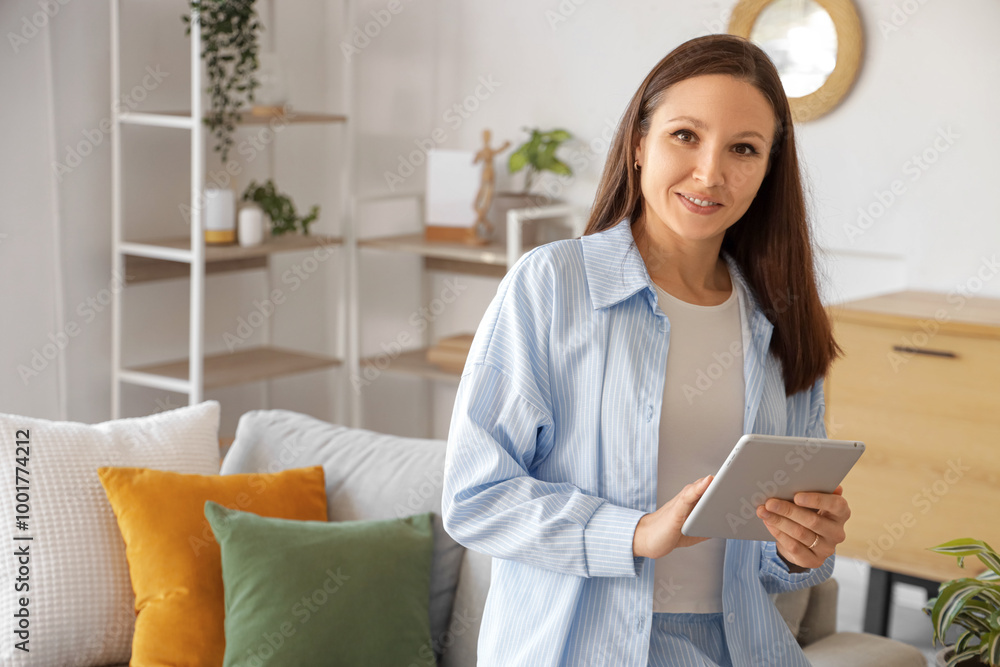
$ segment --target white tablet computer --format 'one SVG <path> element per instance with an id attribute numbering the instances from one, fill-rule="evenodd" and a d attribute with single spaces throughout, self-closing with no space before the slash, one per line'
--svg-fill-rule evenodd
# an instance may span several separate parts
<path id="1" fill-rule="evenodd" d="M 771 496 L 791 501 L 795 494 L 801 492 L 832 493 L 864 452 L 864 442 L 813 438 L 746 434 L 741 437 L 683 525 L 682 533 L 687 536 L 770 541 L 774 538 L 756 513 L 756 508 Z"/>

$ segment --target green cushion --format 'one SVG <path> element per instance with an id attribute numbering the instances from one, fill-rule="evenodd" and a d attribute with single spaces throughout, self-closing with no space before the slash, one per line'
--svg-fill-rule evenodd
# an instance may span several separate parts
<path id="1" fill-rule="evenodd" d="M 433 541 L 431 512 L 399 519 L 332 522 L 274 519 L 227 508 L 208 500 L 204 510 L 221 549 L 225 604 L 225 667 L 372 665 L 409 667 L 435 664 L 431 641 L 428 610 Z"/>

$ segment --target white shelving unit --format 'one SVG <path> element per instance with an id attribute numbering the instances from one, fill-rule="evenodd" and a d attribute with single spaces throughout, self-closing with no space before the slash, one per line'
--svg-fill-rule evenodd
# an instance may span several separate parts
<path id="1" fill-rule="evenodd" d="M 502 278 L 506 273 L 529 248 L 523 244 L 523 225 L 530 221 L 568 220 L 572 238 L 583 234 L 587 218 L 587 209 L 567 204 L 552 205 L 510 210 L 507 214 L 507 244 L 493 243 L 480 246 L 451 242 L 426 241 L 422 232 L 362 239 L 357 241 L 359 248 L 388 252 L 400 252 L 421 256 L 425 278 L 422 282 L 421 302 L 426 303 L 430 294 L 425 273 L 433 271 Z M 378 367 L 378 357 L 357 357 L 356 366 L 352 357 L 352 375 L 359 378 L 367 367 L 377 368 L 382 373 L 419 377 L 431 381 L 457 383 L 461 374 L 442 369 L 426 360 L 427 345 L 399 353 L 385 368 Z M 353 404 L 352 423 L 362 427 L 361 400 Z M 361 340 L 361 320 L 356 316 L 351 319 L 353 339 Z M 379 197 L 355 198 L 354 211 L 359 203 L 378 201 Z M 417 200 L 418 208 L 423 211 L 422 195 L 407 195 Z M 352 280 L 359 281 L 356 274 Z"/>
<path id="2" fill-rule="evenodd" d="M 344 129 L 339 165 L 340 237 L 324 235 L 274 237 L 258 247 L 206 246 L 201 206 L 206 170 L 202 66 L 200 30 L 193 24 L 190 34 L 191 111 L 144 113 L 121 111 L 117 102 L 121 97 L 121 0 L 111 0 L 112 209 L 112 257 L 114 275 L 128 276 L 127 285 L 171 278 L 188 277 L 190 308 L 188 355 L 184 358 L 125 368 L 122 358 L 123 328 L 123 290 L 114 291 L 112 306 L 112 418 L 121 417 L 122 384 L 143 386 L 186 394 L 190 405 L 201 402 L 207 389 L 269 380 L 273 378 L 340 366 L 351 351 L 346 318 L 355 295 L 352 264 L 356 249 L 351 221 L 351 186 L 350 159 L 353 149 L 353 130 L 347 115 L 295 112 L 290 123 L 335 123 Z M 318 245 L 335 246 L 341 250 L 340 303 L 338 349 L 332 356 L 300 352 L 270 345 L 270 320 L 264 330 L 265 345 L 228 354 L 205 355 L 204 334 L 206 275 L 231 271 L 266 270 L 272 253 L 309 251 Z M 190 133 L 190 236 L 137 242 L 127 240 L 126 222 L 123 218 L 122 125 L 136 125 Z M 350 63 L 343 63 L 341 99 L 345 111 L 352 109 L 353 71 Z M 338 414 L 350 414 L 350 393 L 337 386 Z M 271 119 L 244 113 L 240 124 L 265 124 Z M 353 2 L 341 0 L 345 26 L 353 15 Z M 270 398 L 265 384 L 265 402 Z M 271 173 L 275 172 L 272 152 Z"/>
<path id="3" fill-rule="evenodd" d="M 322 369 L 341 368 L 334 408 L 348 426 L 362 427 L 362 394 L 352 390 L 350 378 L 359 376 L 376 358 L 361 358 L 360 284 L 360 252 L 403 253 L 421 257 L 421 301 L 428 301 L 432 274 L 436 272 L 501 278 L 528 249 L 523 245 L 523 226 L 530 221 L 568 221 L 572 236 L 581 236 L 588 214 L 584 208 L 561 204 L 508 211 L 506 244 L 494 243 L 482 246 L 425 241 L 422 219 L 416 233 L 358 239 L 356 224 L 359 204 L 411 197 L 423 211 L 423 194 L 353 197 L 350 157 L 353 153 L 354 75 L 350 62 L 342 63 L 342 114 L 296 112 L 291 123 L 336 123 L 343 129 L 339 170 L 339 235 L 274 237 L 261 247 L 206 246 L 200 206 L 206 173 L 206 134 L 201 119 L 204 113 L 200 30 L 192 29 L 190 36 L 191 84 L 190 112 L 162 111 L 151 113 L 123 112 L 115 103 L 121 95 L 121 0 L 111 0 L 112 119 L 112 244 L 114 273 L 127 276 L 126 289 L 151 281 L 188 278 L 190 309 L 187 357 L 129 366 L 123 365 L 123 294 L 115 291 L 112 304 L 112 417 L 121 417 L 123 385 L 143 386 L 186 394 L 190 405 L 204 400 L 205 390 L 267 380 Z M 343 274 L 338 281 L 340 291 L 337 351 L 331 355 L 313 354 L 271 346 L 270 320 L 264 330 L 264 345 L 227 354 L 205 354 L 205 289 L 213 274 L 266 269 L 272 254 L 305 251 L 318 244 L 339 248 Z M 190 145 L 190 236 L 129 241 L 123 211 L 122 127 L 128 125 L 156 128 L 150 131 L 189 132 Z M 443 370 L 425 360 L 430 331 L 419 347 L 401 352 L 383 372 L 419 378 L 432 382 L 458 382 L 459 374 Z M 345 26 L 353 25 L 354 0 L 340 0 Z M 268 119 L 246 113 L 240 123 L 248 125 L 266 123 Z M 275 171 L 271 152 L 270 173 Z M 264 400 L 269 400 L 265 383 Z"/>

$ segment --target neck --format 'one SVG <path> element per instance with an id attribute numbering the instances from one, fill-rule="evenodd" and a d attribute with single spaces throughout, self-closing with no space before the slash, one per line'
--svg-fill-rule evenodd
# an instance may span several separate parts
<path id="1" fill-rule="evenodd" d="M 701 298 L 707 298 L 731 291 L 732 285 L 725 261 L 721 256 L 721 237 L 694 244 L 659 239 L 647 229 L 643 228 L 635 242 L 652 281 L 672 294 L 684 294 Z"/>

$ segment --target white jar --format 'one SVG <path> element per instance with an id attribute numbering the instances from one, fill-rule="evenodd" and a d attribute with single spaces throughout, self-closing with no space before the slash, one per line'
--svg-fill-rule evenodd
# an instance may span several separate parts
<path id="1" fill-rule="evenodd" d="M 206 243 L 222 244 L 235 242 L 235 193 L 232 189 L 206 188 L 204 192 L 205 205 L 204 210 L 204 219 L 205 239 Z"/>
<path id="2" fill-rule="evenodd" d="M 256 204 L 250 203 L 242 206 L 239 211 L 238 218 L 238 235 L 239 245 L 243 247 L 249 247 L 259 245 L 263 242 L 264 232 L 264 218 L 262 209 Z"/>

